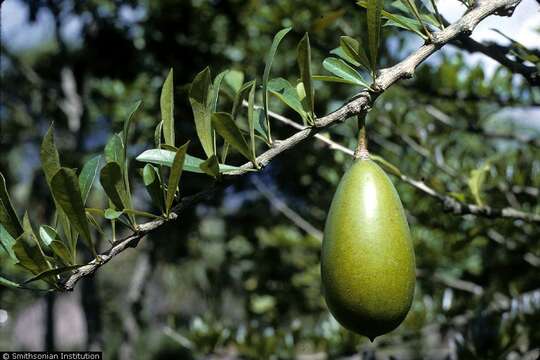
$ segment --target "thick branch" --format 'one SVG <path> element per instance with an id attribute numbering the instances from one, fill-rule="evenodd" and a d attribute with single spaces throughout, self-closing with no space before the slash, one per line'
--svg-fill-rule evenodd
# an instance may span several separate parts
<path id="1" fill-rule="evenodd" d="M 517 73 L 523 76 L 528 83 L 532 86 L 540 86 L 540 74 L 536 67 L 527 65 L 521 62 L 510 59 L 507 55 L 510 50 L 510 48 L 491 43 L 489 44 L 484 44 L 474 40 L 474 39 L 468 37 L 464 37 L 451 43 L 471 53 L 477 52 L 485 55 L 500 63 L 502 65 L 508 69 L 513 73 Z"/>
<path id="2" fill-rule="evenodd" d="M 340 123 L 353 116 L 365 116 L 375 100 L 382 92 L 401 79 L 412 77 L 417 66 L 441 47 L 459 36 L 470 34 L 479 22 L 488 16 L 497 13 L 505 13 L 519 4 L 521 0 L 492 0 L 479 2 L 477 6 L 469 11 L 459 20 L 445 29 L 433 34 L 433 42 L 424 45 L 401 62 L 391 67 L 380 71 L 372 87 L 378 90 L 374 92 L 363 91 L 337 110 L 317 120 L 314 126 L 299 131 L 283 141 L 276 141 L 272 147 L 257 158 L 257 163 L 264 167 L 275 157 L 312 137 L 325 128 L 335 124 Z M 90 275 L 117 255 L 130 247 L 135 247 L 142 238 L 151 231 L 163 225 L 168 220 L 160 219 L 140 225 L 137 232 L 113 244 L 111 248 L 99 256 L 99 258 L 78 269 L 64 282 L 62 289 L 67 291 L 72 290 L 77 282 L 82 278 Z M 171 219 L 177 218 L 184 209 L 202 200 L 215 192 L 217 188 L 182 199 L 171 214 Z M 253 168 L 252 163 L 246 163 L 235 173 L 231 173 L 228 179 L 247 173 Z M 483 210 L 471 209 L 481 214 Z"/>

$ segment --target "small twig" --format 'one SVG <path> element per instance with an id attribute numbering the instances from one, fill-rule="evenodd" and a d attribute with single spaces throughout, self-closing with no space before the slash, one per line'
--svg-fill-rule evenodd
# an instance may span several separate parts
<path id="1" fill-rule="evenodd" d="M 285 202 L 278 198 L 262 181 L 256 177 L 252 177 L 251 181 L 257 189 L 270 203 L 274 208 L 280 212 L 290 220 L 297 226 L 316 239 L 322 242 L 323 236 L 322 231 L 318 229 L 306 220 L 299 214 L 288 206 Z"/>
<path id="2" fill-rule="evenodd" d="M 429 195 L 440 201 L 443 205 L 445 210 L 456 215 L 463 215 L 470 214 L 482 217 L 493 218 L 497 217 L 510 219 L 523 220 L 529 222 L 540 222 L 540 214 L 528 213 L 509 207 L 500 209 L 487 206 L 480 207 L 474 204 L 463 203 L 450 196 L 440 193 L 430 187 L 423 181 L 415 179 L 407 175 L 401 173 L 400 175 L 395 175 L 408 184 Z M 353 151 L 325 137 L 316 137 L 316 138 L 322 141 L 331 148 L 345 153 L 354 157 Z M 271 112 L 270 116 L 284 123 L 294 127 L 303 126 L 293 121 L 280 115 L 275 117 Z"/>

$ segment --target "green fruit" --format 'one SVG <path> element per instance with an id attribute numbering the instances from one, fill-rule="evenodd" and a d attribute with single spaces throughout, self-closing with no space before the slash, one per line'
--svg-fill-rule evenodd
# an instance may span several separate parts
<path id="1" fill-rule="evenodd" d="M 326 222 L 322 251 L 321 270 L 324 293 L 327 304 L 331 312 L 341 325 L 350 330 L 373 339 L 394 329 L 404 320 L 411 306 L 415 283 L 415 257 L 410 232 L 404 211 L 398 194 L 390 180 L 383 170 L 371 160 L 357 160 L 343 177 L 334 196 Z"/>

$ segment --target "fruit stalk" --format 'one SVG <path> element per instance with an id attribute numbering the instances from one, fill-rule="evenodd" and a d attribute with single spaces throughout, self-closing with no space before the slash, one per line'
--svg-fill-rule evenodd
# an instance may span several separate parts
<path id="1" fill-rule="evenodd" d="M 359 125 L 358 143 L 354 155 L 355 160 L 356 159 L 366 160 L 370 159 L 369 154 L 367 147 L 367 142 L 365 124 L 365 116 L 358 115 L 358 127 Z"/>

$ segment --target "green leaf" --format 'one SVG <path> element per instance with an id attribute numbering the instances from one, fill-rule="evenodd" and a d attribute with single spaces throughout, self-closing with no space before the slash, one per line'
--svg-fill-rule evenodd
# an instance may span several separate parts
<path id="1" fill-rule="evenodd" d="M 229 70 L 225 70 L 217 75 L 214 80 L 213 84 L 211 88 L 211 92 L 208 104 L 209 107 L 211 112 L 215 112 L 216 111 L 219 95 L 220 90 L 222 81 Z"/>
<path id="2" fill-rule="evenodd" d="M 194 117 L 197 134 L 207 157 L 210 157 L 214 152 L 214 148 L 211 118 L 212 113 L 208 106 L 209 102 L 209 94 L 211 83 L 211 77 L 210 70 L 207 66 L 205 69 L 196 75 L 191 85 L 189 92 L 189 98 Z"/>
<path id="3" fill-rule="evenodd" d="M 418 24 L 416 20 L 401 15 L 395 14 L 382 10 L 381 13 L 383 17 L 389 20 L 384 26 L 388 26 L 392 25 L 414 32 L 423 38 L 428 39 L 426 35 L 422 33 L 421 29 Z M 368 5 L 366 0 L 361 0 L 356 3 L 360 6 L 366 9 Z"/>
<path id="4" fill-rule="evenodd" d="M 176 153 L 168 150 L 160 149 L 151 149 L 145 151 L 136 158 L 136 160 L 149 163 L 171 167 L 175 154 Z M 200 168 L 200 164 L 204 162 L 205 160 L 186 154 L 183 170 L 189 172 L 200 173 L 204 173 Z M 221 173 L 228 173 L 240 170 L 242 168 L 234 166 L 222 164 L 219 165 Z"/>
<path id="5" fill-rule="evenodd" d="M 351 85 L 358 85 L 357 81 L 353 81 L 341 78 L 336 76 L 318 75 L 313 75 L 313 80 L 319 81 L 330 82 L 341 83 Z"/>
<path id="6" fill-rule="evenodd" d="M 161 146 L 162 134 L 163 121 L 160 121 L 156 126 L 154 133 L 154 143 L 156 147 L 157 148 L 159 148 Z"/>
<path id="7" fill-rule="evenodd" d="M 422 19 L 421 15 L 418 10 L 414 1 L 412 0 L 402 0 L 402 2 L 407 4 L 420 25 L 422 26 L 426 35 L 429 35 L 429 32 Z"/>
<path id="8" fill-rule="evenodd" d="M 471 171 L 470 176 L 468 180 L 468 185 L 471 192 L 478 206 L 484 206 L 484 203 L 482 199 L 482 188 L 486 180 L 487 174 L 491 167 L 490 163 L 486 163 L 479 168 Z"/>
<path id="9" fill-rule="evenodd" d="M 109 208 L 107 209 L 106 209 L 104 213 L 104 217 L 109 220 L 114 220 L 119 218 L 123 213 L 123 211 L 118 211 L 114 209 Z"/>
<path id="10" fill-rule="evenodd" d="M 141 216 L 156 219 L 161 219 L 162 217 L 163 216 L 156 215 L 148 212 L 132 209 L 124 209 L 123 212 L 129 214 Z"/>
<path id="11" fill-rule="evenodd" d="M 87 203 L 86 202 L 93 184 L 97 176 L 101 158 L 101 156 L 97 155 L 86 162 L 83 167 L 79 176 L 79 186 L 81 190 L 82 200 L 83 198 L 83 204 Z"/>
<path id="12" fill-rule="evenodd" d="M 365 51 L 362 46 L 362 44 L 357 40 L 351 37 L 347 36 L 340 36 L 340 47 L 347 56 L 353 59 L 361 66 L 367 71 L 371 70 L 369 60 Z"/>
<path id="13" fill-rule="evenodd" d="M 128 196 L 123 179 L 121 170 L 120 165 L 116 162 L 112 161 L 107 163 L 102 169 L 100 175 L 100 180 L 101 184 L 107 195 L 116 208 L 120 210 L 125 208 L 129 208 L 129 202 L 127 198 Z"/>
<path id="14" fill-rule="evenodd" d="M 71 253 L 67 246 L 65 244 L 58 240 L 53 240 L 50 245 L 50 247 L 55 255 L 59 257 L 65 265 L 72 265 L 73 263 Z"/>
<path id="15" fill-rule="evenodd" d="M 54 138 L 54 129 L 52 123 L 48 130 L 43 139 L 40 150 L 40 157 L 43 169 L 47 183 L 49 184 L 52 178 L 60 168 L 59 154 L 55 145 Z"/>
<path id="16" fill-rule="evenodd" d="M 189 141 L 178 149 L 173 160 L 170 173 L 169 175 L 167 193 L 165 207 L 166 213 L 169 214 L 171 208 L 175 197 L 175 194 L 179 184 L 181 176 L 186 155 L 187 149 L 189 145 Z"/>
<path id="17" fill-rule="evenodd" d="M 256 80 L 252 80 L 242 86 L 236 95 L 233 102 L 233 106 L 231 114 L 234 120 L 236 120 L 238 114 L 240 109 L 241 109 L 242 103 L 244 99 L 247 95 L 251 88 L 251 87 L 255 81 Z"/>
<path id="18" fill-rule="evenodd" d="M 146 164 L 143 170 L 143 181 L 146 188 L 151 198 L 154 205 L 163 212 L 165 208 L 161 182 L 158 171 L 154 166 L 150 164 Z"/>
<path id="19" fill-rule="evenodd" d="M 228 143 L 245 157 L 255 163 L 255 160 L 250 152 L 249 147 L 247 143 L 239 129 L 232 118 L 230 114 L 226 113 L 218 112 L 220 113 L 214 113 L 212 117 L 212 124 L 217 133 L 225 139 Z"/>
<path id="20" fill-rule="evenodd" d="M 2 173 L 0 171 L 0 224 L 4 226 L 5 230 L 14 238 L 18 237 L 23 233 L 23 229 L 14 209 L 9 196 L 5 179 Z"/>
<path id="21" fill-rule="evenodd" d="M 355 67 L 359 67 L 362 65 L 342 49 L 344 48 L 340 46 L 340 47 L 331 50 L 330 53 L 331 54 L 335 55 L 340 58 L 355 66 Z"/>
<path id="22" fill-rule="evenodd" d="M 56 231 L 53 227 L 46 225 L 41 225 L 39 229 L 39 234 L 42 241 L 45 245 L 50 246 L 53 240 L 57 239 L 58 235 Z"/>
<path id="23" fill-rule="evenodd" d="M 82 237 L 86 244 L 95 255 L 95 250 L 90 233 L 77 177 L 75 173 L 72 169 L 64 168 L 60 168 L 51 180 L 51 186 L 54 197 L 68 218 L 71 225 Z"/>
<path id="24" fill-rule="evenodd" d="M 12 288 L 24 288 L 21 284 L 17 283 L 0 276 L 0 285 L 1 285 Z"/>
<path id="25" fill-rule="evenodd" d="M 250 147 L 253 160 L 256 159 L 255 136 L 255 117 L 254 108 L 255 96 L 256 82 L 252 81 L 251 89 L 249 93 L 248 100 L 248 124 L 250 140 Z"/>
<path id="26" fill-rule="evenodd" d="M 383 5 L 383 0 L 367 0 L 367 17 L 368 35 L 370 58 L 371 64 L 371 68 L 374 73 L 377 68 L 379 46 L 380 46 L 381 13 Z"/>
<path id="27" fill-rule="evenodd" d="M 281 78 L 277 78 L 272 80 L 267 84 L 268 91 L 275 95 L 279 99 L 288 106 L 300 115 L 303 119 L 307 119 L 307 113 L 305 112 L 300 99 L 297 92 L 296 88 L 291 85 L 286 79 Z"/>
<path id="28" fill-rule="evenodd" d="M 57 201 L 54 197 L 54 192 L 52 191 L 51 180 L 61 167 L 59 159 L 59 155 L 54 140 L 53 125 L 51 124 L 42 142 L 40 150 L 40 158 L 47 183 L 53 195 L 53 199 L 57 210 L 58 221 L 65 236 L 65 237 L 73 247 L 75 246 L 76 236 L 72 230 L 67 217 L 62 211 L 61 207 L 58 205 Z"/>
<path id="29" fill-rule="evenodd" d="M 166 144 L 172 145 L 174 146 L 175 141 L 174 118 L 174 97 L 173 74 L 173 69 L 171 68 L 163 85 L 162 88 L 160 99 L 161 116 L 163 124 L 163 134 Z"/>
<path id="30" fill-rule="evenodd" d="M 53 279 L 58 275 L 78 268 L 83 266 L 85 265 L 69 265 L 71 266 L 59 267 L 61 268 L 52 269 L 44 271 L 25 281 L 24 282 L 23 284 L 26 284 L 49 277 L 53 277 Z"/>
<path id="31" fill-rule="evenodd" d="M 104 151 L 106 162 L 116 162 L 121 165 L 125 164 L 124 151 L 124 146 L 122 142 L 122 138 L 118 134 L 114 134 L 109 140 L 106 145 Z"/>
<path id="32" fill-rule="evenodd" d="M 226 74 L 223 80 L 224 80 L 225 85 L 231 89 L 233 93 L 232 95 L 237 94 L 241 88 L 244 82 L 244 74 L 242 71 L 236 70 L 232 69 L 234 70 L 229 70 Z"/>
<path id="33" fill-rule="evenodd" d="M 34 235 L 25 233 L 18 237 L 12 248 L 15 255 L 17 259 L 19 265 L 28 270 L 34 274 L 37 274 L 41 272 L 50 269 L 43 254 L 37 245 L 37 240 L 32 241 L 28 238 Z"/>
<path id="34" fill-rule="evenodd" d="M 386 13 L 384 17 L 388 19 L 384 26 L 393 26 L 407 30 L 411 31 L 422 37 L 423 39 L 427 39 L 427 36 L 422 33 L 421 29 L 418 24 L 415 20 L 398 14 L 394 14 Z"/>
<path id="35" fill-rule="evenodd" d="M 92 213 L 88 211 L 88 207 L 86 210 L 86 215 L 88 220 L 93 227 L 97 230 L 100 235 L 104 236 L 104 232 L 102 228 L 95 218 Z M 104 216 L 104 212 L 103 211 L 101 215 Z"/>
<path id="36" fill-rule="evenodd" d="M 271 143 L 270 126 L 270 121 L 268 113 L 268 92 L 267 87 L 268 83 L 273 60 L 278 47 L 280 43 L 284 37 L 292 28 L 289 27 L 281 30 L 275 35 L 269 52 L 266 59 L 266 63 L 263 75 L 262 89 L 263 91 L 263 104 L 264 114 L 266 122 L 266 129 L 268 133 L 267 137 Z"/>
<path id="37" fill-rule="evenodd" d="M 2 224 L 0 224 L 0 245 L 12 260 L 17 261 L 17 259 L 14 253 L 12 248 L 16 241 L 15 240 Z"/>
<path id="38" fill-rule="evenodd" d="M 308 32 L 304 36 L 300 41 L 297 48 L 297 59 L 300 70 L 301 78 L 304 88 L 306 96 L 304 100 L 305 104 L 304 110 L 310 115 L 313 120 L 314 116 L 314 91 L 312 82 L 311 61 L 311 51 Z"/>
<path id="39" fill-rule="evenodd" d="M 255 123 L 254 121 L 255 130 L 260 137 L 269 145 L 270 145 L 270 140 L 268 137 L 269 132 L 267 128 L 266 127 L 266 120 L 264 112 L 264 110 L 256 107 L 255 112 Z"/>
<path id="40" fill-rule="evenodd" d="M 369 86 L 359 73 L 342 60 L 335 58 L 331 57 L 327 58 L 323 61 L 323 67 L 328 71 L 340 78 L 364 87 L 369 88 Z"/>
<path id="41" fill-rule="evenodd" d="M 219 163 L 216 156 L 214 155 L 213 155 L 205 161 L 199 165 L 200 169 L 205 173 L 215 178 L 218 178 L 220 174 L 219 171 Z"/>
<path id="42" fill-rule="evenodd" d="M 139 111 L 143 102 L 140 100 L 135 103 L 135 104 L 124 122 L 123 131 L 122 130 L 123 140 L 124 156 L 123 156 L 127 161 L 127 146 L 129 138 L 129 133 L 131 125 L 135 116 Z"/>

